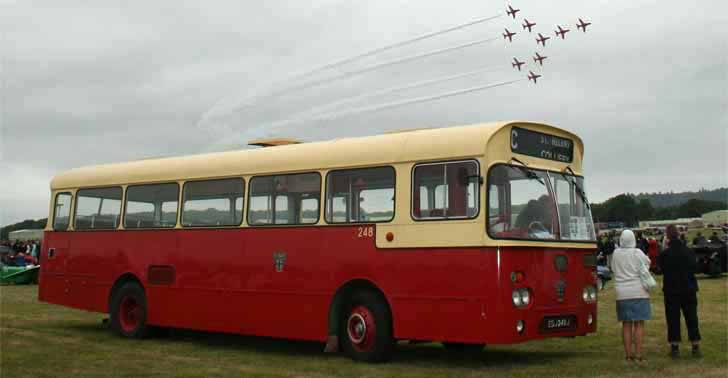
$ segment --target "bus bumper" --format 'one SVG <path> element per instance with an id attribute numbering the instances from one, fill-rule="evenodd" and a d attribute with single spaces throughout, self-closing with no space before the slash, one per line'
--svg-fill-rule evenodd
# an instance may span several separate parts
<path id="1" fill-rule="evenodd" d="M 513 310 L 509 315 L 502 318 L 498 325 L 487 326 L 492 332 L 487 343 L 494 344 L 510 344 L 554 337 L 568 337 L 583 336 L 597 331 L 597 308 L 596 304 L 553 308 Z"/>

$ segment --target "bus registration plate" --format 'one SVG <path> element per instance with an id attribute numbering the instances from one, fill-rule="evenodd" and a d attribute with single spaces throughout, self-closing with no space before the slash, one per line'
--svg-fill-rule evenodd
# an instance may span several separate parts
<path id="1" fill-rule="evenodd" d="M 540 326 L 542 332 L 552 332 L 568 330 L 572 330 L 576 329 L 576 316 L 554 316 L 552 317 L 545 317 L 542 321 L 541 328 Z"/>

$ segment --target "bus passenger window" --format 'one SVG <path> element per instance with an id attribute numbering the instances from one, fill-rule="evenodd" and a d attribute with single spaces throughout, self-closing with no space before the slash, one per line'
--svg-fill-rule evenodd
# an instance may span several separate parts
<path id="1" fill-rule="evenodd" d="M 125 210 L 124 215 L 124 227 L 127 229 L 142 228 L 172 228 L 176 226 L 179 189 L 178 183 L 168 183 L 166 184 L 138 185 L 128 187 L 127 189 Z"/>
<path id="2" fill-rule="evenodd" d="M 413 182 L 412 217 L 417 220 L 444 219 L 464 219 L 477 217 L 479 210 L 479 184 L 480 178 L 478 165 L 476 161 L 460 161 L 456 162 L 436 163 L 421 164 L 414 167 Z"/>
<path id="3" fill-rule="evenodd" d="M 182 220 L 182 226 L 187 227 L 235 226 L 242 224 L 242 200 L 244 189 L 243 179 L 233 178 L 226 179 L 186 182 L 183 189 Z"/>
<path id="4" fill-rule="evenodd" d="M 317 173 L 304 173 L 299 174 L 253 177 L 250 182 L 250 200 L 248 215 L 248 225 L 281 225 L 314 224 L 318 222 L 321 185 L 321 176 Z"/>
<path id="5" fill-rule="evenodd" d="M 82 189 L 77 192 L 77 197 L 74 228 L 78 230 L 91 229 L 114 229 L 118 227 L 120 221 L 122 190 L 119 186 L 109 188 Z"/>
<path id="6" fill-rule="evenodd" d="M 395 173 L 394 169 L 390 167 L 383 167 L 379 168 L 369 168 L 349 170 L 333 171 L 327 175 L 327 192 L 326 219 L 327 223 L 334 223 L 387 222 L 392 220 L 394 216 L 394 195 Z"/>
<path id="7" fill-rule="evenodd" d="M 301 200 L 300 212 L 299 216 L 303 224 L 304 223 L 317 223 L 319 216 L 319 198 L 305 198 Z"/>
<path id="8" fill-rule="evenodd" d="M 53 229 L 56 231 L 63 231 L 67 230 L 70 223 L 70 215 L 72 194 L 68 193 L 59 193 L 56 197 L 54 212 Z"/>

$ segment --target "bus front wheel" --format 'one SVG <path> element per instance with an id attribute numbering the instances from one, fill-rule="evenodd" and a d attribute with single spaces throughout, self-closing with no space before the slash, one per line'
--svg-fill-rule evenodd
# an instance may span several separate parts
<path id="1" fill-rule="evenodd" d="M 370 362 L 383 362 L 390 359 L 394 348 L 391 313 L 388 306 L 380 295 L 367 291 L 355 293 L 347 305 L 342 317 L 339 332 L 343 350 L 354 360 Z"/>
<path id="2" fill-rule="evenodd" d="M 111 327 L 114 332 L 122 336 L 129 338 L 143 338 L 147 333 L 149 328 L 146 323 L 147 311 L 146 299 L 143 288 L 137 282 L 127 282 L 117 289 L 113 295 L 110 310 Z"/>

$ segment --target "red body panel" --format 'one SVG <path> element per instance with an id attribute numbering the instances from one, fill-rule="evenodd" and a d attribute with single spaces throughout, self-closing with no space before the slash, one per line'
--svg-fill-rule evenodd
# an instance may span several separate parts
<path id="1" fill-rule="evenodd" d="M 383 292 L 392 309 L 395 337 L 401 339 L 495 343 L 512 343 L 547 337 L 582 335 L 596 330 L 596 304 L 584 304 L 581 298 L 583 287 L 594 283 L 593 267 L 584 267 L 583 258 L 593 250 L 562 250 L 524 247 L 474 248 L 376 249 L 374 237 L 357 231 L 363 225 L 315 227 L 256 227 L 229 229 L 57 232 L 45 232 L 39 298 L 43 301 L 98 312 L 108 312 L 110 291 L 115 281 L 124 274 L 132 274 L 140 280 L 146 291 L 149 323 L 154 325 L 264 336 L 324 341 L 327 337 L 329 308 L 338 289 L 353 279 L 367 279 Z M 537 327 L 546 315 L 573 315 L 577 317 L 578 328 L 567 332 L 542 334 Z M 533 303 L 525 309 L 517 309 L 512 305 L 511 292 L 515 287 L 529 287 L 533 294 Z M 172 284 L 150 284 L 148 274 L 149 266 L 163 266 L 165 272 L 174 271 Z M 558 253 L 568 257 L 567 272 L 556 272 L 553 260 Z M 563 300 L 559 302 L 554 285 L 558 280 L 567 283 Z M 526 279 L 518 284 L 511 282 L 512 271 L 523 271 Z M 285 253 L 282 271 L 276 271 L 275 253 Z M 526 321 L 526 330 L 519 335 L 514 327 L 517 320 Z M 55 257 L 47 258 L 48 248 L 55 248 Z M 591 325 L 585 324 L 589 313 L 595 318 Z"/>
<path id="2" fill-rule="evenodd" d="M 648 242 L 648 256 L 650 259 L 650 269 L 654 272 L 657 268 L 657 258 L 659 253 L 657 240 L 653 239 L 649 239 Z"/>

